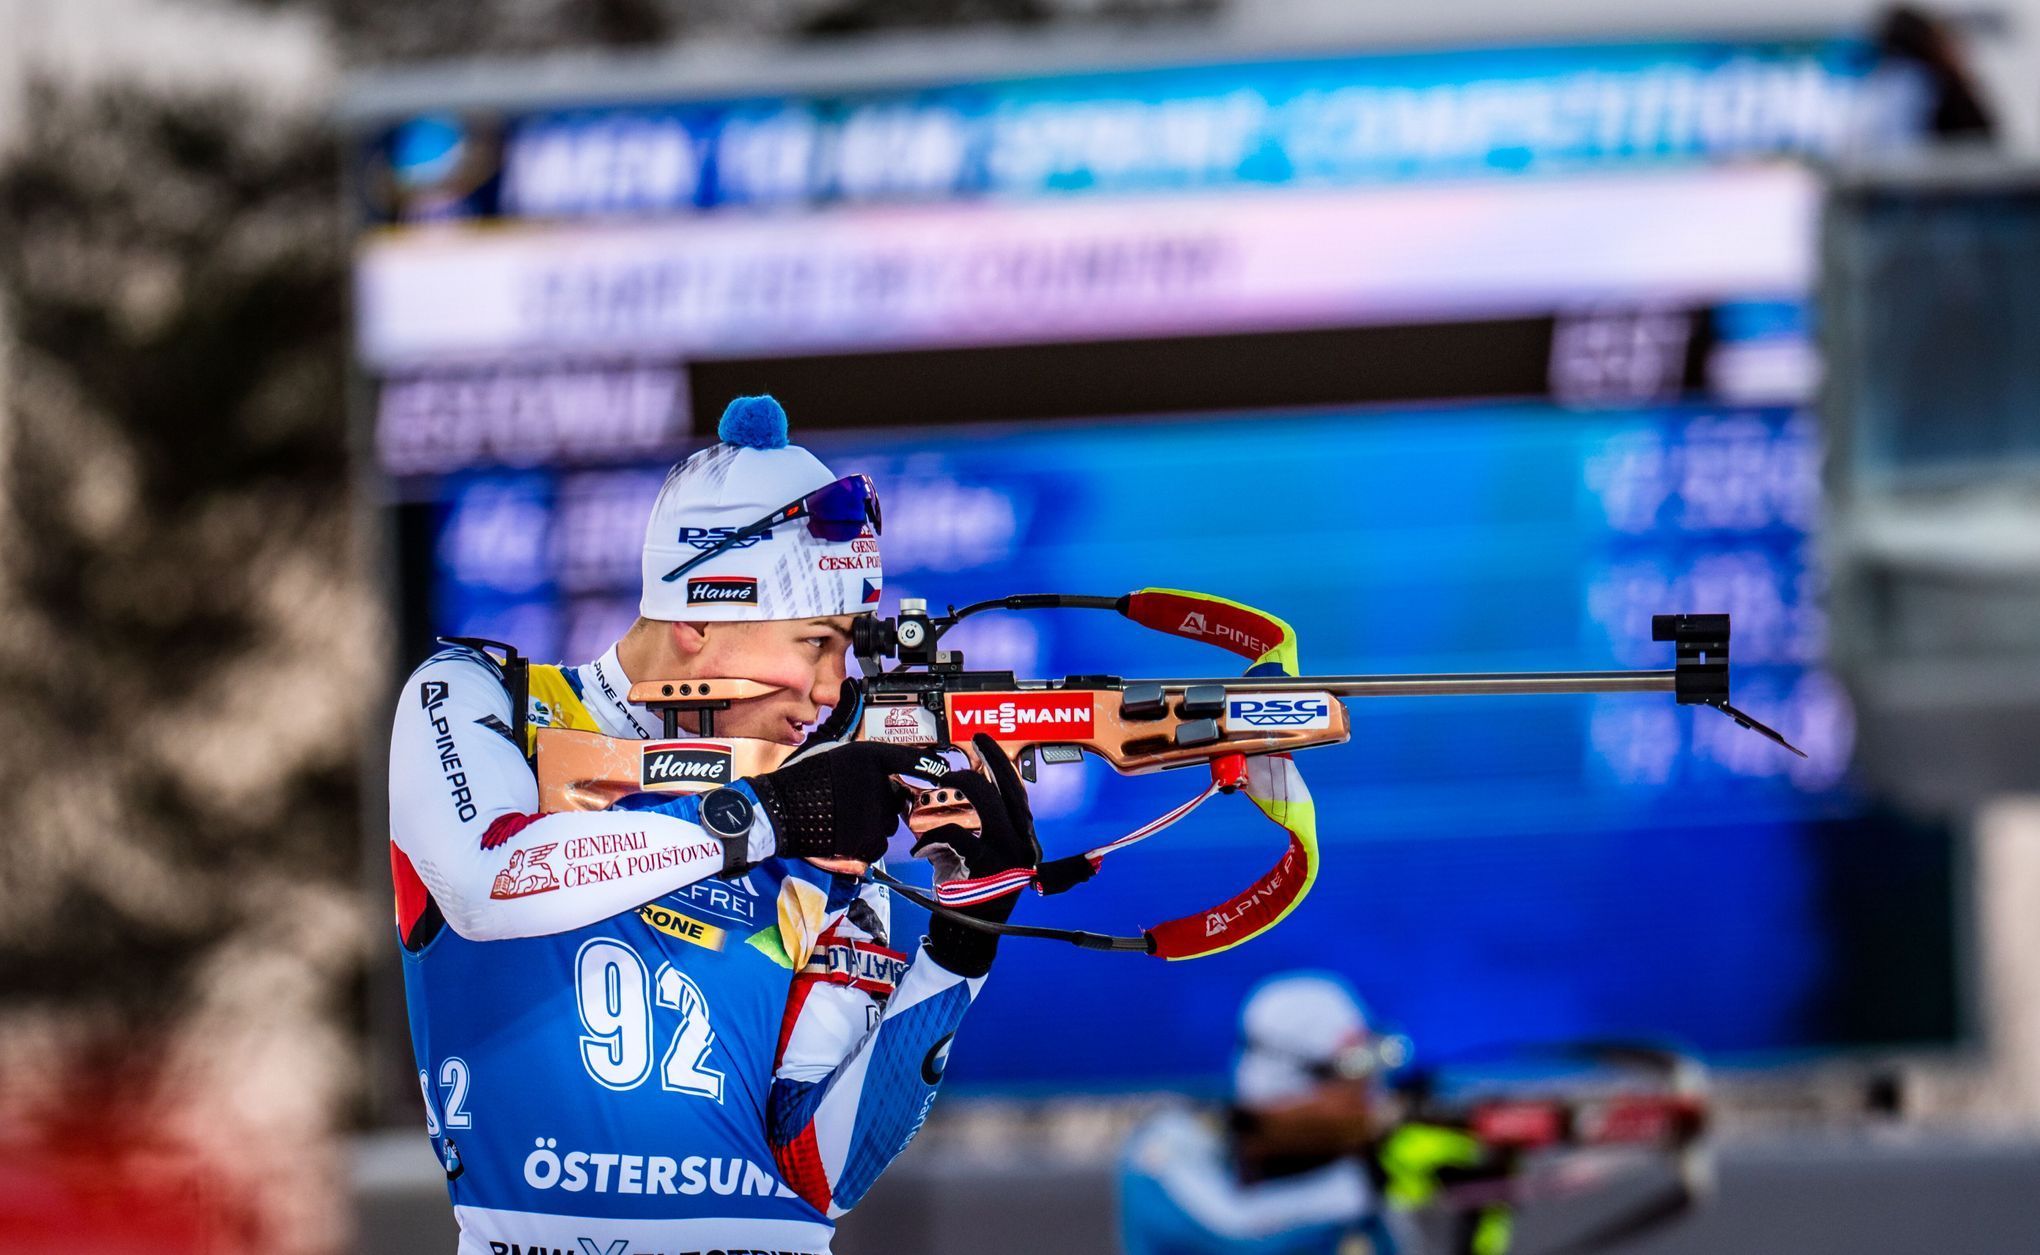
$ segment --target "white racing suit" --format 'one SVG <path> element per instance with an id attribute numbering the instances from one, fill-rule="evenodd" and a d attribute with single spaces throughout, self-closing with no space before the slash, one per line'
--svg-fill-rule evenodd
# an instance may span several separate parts
<path id="1" fill-rule="evenodd" d="M 1250 1183 L 1241 1181 L 1224 1136 L 1212 1123 L 1184 1110 L 1164 1111 L 1135 1131 L 1122 1154 L 1118 1175 L 1121 1246 L 1126 1255 L 1407 1255 L 1413 1248 L 1402 1225 L 1390 1223 L 1383 1201 L 1357 1158 L 1345 1158 L 1297 1175 Z"/>

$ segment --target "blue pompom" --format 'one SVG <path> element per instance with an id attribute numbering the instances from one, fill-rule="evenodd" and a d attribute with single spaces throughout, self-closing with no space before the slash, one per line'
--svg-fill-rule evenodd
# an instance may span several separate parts
<path id="1" fill-rule="evenodd" d="M 784 448 L 789 444 L 787 415 L 778 401 L 768 394 L 738 397 L 729 403 L 720 420 L 718 434 L 721 441 L 741 447 L 764 449 Z"/>

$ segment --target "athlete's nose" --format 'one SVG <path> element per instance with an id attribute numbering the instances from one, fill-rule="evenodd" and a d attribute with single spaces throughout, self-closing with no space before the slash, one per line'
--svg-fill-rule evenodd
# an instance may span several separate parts
<path id="1" fill-rule="evenodd" d="M 842 659 L 838 657 L 825 660 L 817 672 L 810 693 L 811 701 L 818 707 L 833 709 L 841 699 L 843 685 L 846 677 L 846 670 Z"/>

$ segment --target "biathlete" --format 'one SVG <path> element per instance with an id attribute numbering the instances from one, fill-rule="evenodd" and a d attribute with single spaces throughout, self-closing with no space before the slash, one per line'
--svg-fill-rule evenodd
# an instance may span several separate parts
<path id="1" fill-rule="evenodd" d="M 1412 1255 L 1415 1243 L 1401 1217 L 1391 1212 L 1368 1154 L 1388 1124 L 1383 1077 L 1403 1057 L 1403 1041 L 1375 1033 L 1359 1000 L 1342 980 L 1328 974 L 1294 973 L 1269 979 L 1255 988 L 1243 1005 L 1231 1104 L 1222 1123 L 1184 1110 L 1166 1111 L 1136 1130 L 1122 1153 L 1119 1174 L 1120 1234 L 1125 1255 Z"/>
<path id="2" fill-rule="evenodd" d="M 827 1252 L 834 1226 L 917 1132 L 935 1097 L 953 1036 L 994 960 L 996 937 L 938 916 L 923 939 L 893 937 L 886 891 L 845 869 L 879 861 L 899 819 L 899 774 L 931 779 L 945 768 L 905 746 L 847 742 L 860 704 L 844 665 L 852 625 L 880 596 L 879 502 L 864 476 L 838 477 L 787 438 L 785 413 L 768 396 L 733 401 L 714 444 L 675 466 L 658 495 L 645 535 L 640 618 L 601 658 L 577 667 L 531 666 L 520 681 L 484 649 L 462 644 L 434 655 L 406 680 L 394 718 L 390 775 L 391 857 L 411 1029 L 429 1136 L 446 1173 L 464 1255 L 661 1255 L 713 1251 Z M 650 739 L 660 722 L 625 699 L 636 679 L 748 678 L 774 690 L 720 714 L 716 734 L 802 746 L 781 769 L 700 794 L 635 793 L 605 811 L 538 814 L 531 730 L 547 726 Z M 990 777 L 960 770 L 941 778 L 975 805 L 983 829 L 938 828 L 915 851 L 940 853 L 938 879 L 1033 866 L 1040 858 L 1023 788 L 1002 753 L 984 752 Z M 1012 896 L 971 908 L 981 918 L 1006 919 Z"/>

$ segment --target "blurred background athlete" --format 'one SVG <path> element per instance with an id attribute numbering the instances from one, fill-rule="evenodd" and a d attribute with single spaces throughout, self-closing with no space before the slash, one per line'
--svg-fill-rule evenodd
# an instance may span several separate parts
<path id="1" fill-rule="evenodd" d="M 1385 1200 L 1365 1156 L 1391 1119 L 1382 1077 L 1408 1054 L 1404 1040 L 1376 1033 L 1360 1000 L 1341 979 L 1325 973 L 1290 973 L 1267 979 L 1243 1002 L 1230 1108 L 1223 1123 L 1185 1111 L 1166 1111 L 1135 1132 L 1123 1155 L 1120 1170 L 1121 1236 L 1126 1255 L 1407 1255 L 1414 1248 L 1403 1226 L 1389 1217 Z"/>

